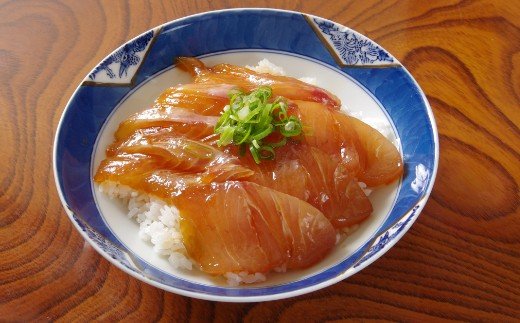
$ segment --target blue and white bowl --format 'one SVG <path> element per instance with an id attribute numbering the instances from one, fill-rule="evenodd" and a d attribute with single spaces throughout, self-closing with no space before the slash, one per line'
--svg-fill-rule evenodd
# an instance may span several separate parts
<path id="1" fill-rule="evenodd" d="M 123 45 L 98 64 L 78 87 L 66 107 L 57 130 L 54 149 L 54 169 L 59 195 L 72 222 L 88 242 L 101 254 L 120 269 L 145 282 L 171 292 L 203 299 L 240 302 L 272 300 L 300 295 L 331 285 L 356 273 L 384 254 L 411 226 L 424 206 L 433 186 L 438 164 L 438 136 L 431 108 L 419 86 L 405 68 L 389 53 L 373 41 L 348 28 L 322 18 L 296 12 L 266 9 L 239 9 L 210 12 L 175 20 L 146 32 Z M 197 271 L 173 270 L 166 259 L 152 252 L 152 246 L 138 238 L 138 224 L 127 218 L 121 205 L 99 193 L 91 179 L 118 124 L 131 114 L 148 107 L 163 90 L 172 85 L 190 81 L 188 75 L 179 71 L 174 64 L 174 58 L 179 56 L 197 56 L 209 65 L 226 62 L 241 65 L 254 65 L 264 57 L 284 68 L 288 75 L 296 77 L 314 77 L 318 85 L 336 94 L 343 102 L 343 109 L 382 130 L 398 147 L 404 159 L 406 173 L 400 181 L 370 194 L 374 209 L 373 215 L 334 249 L 322 262 L 308 269 L 270 275 L 266 282 L 248 286 L 230 287 Z"/>

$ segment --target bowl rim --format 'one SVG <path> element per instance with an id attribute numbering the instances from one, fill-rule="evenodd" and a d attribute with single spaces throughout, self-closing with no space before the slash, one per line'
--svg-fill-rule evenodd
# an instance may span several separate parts
<path id="1" fill-rule="evenodd" d="M 327 287 L 355 274 L 371 264 L 382 256 L 396 244 L 415 222 L 423 209 L 432 191 L 438 170 L 439 158 L 439 135 L 433 111 L 425 94 L 415 79 L 404 65 L 398 59 L 394 58 L 395 62 L 399 65 L 411 81 L 417 90 L 425 107 L 432 131 L 434 147 L 434 159 L 432 171 L 428 185 L 419 201 L 415 203 L 417 215 L 412 217 L 409 223 L 387 244 L 375 255 L 370 257 L 359 265 L 350 267 L 328 280 L 299 289 L 271 294 L 248 296 L 215 295 L 201 291 L 191 291 L 163 284 L 137 272 L 130 270 L 117 260 L 111 257 L 96 243 L 91 239 L 74 218 L 74 212 L 68 208 L 59 180 L 59 174 L 56 161 L 59 135 L 63 126 L 64 118 L 73 101 L 83 84 L 83 80 L 79 83 L 67 102 L 61 114 L 55 133 L 52 153 L 53 161 L 53 174 L 58 195 L 68 217 L 82 237 L 102 256 L 112 264 L 126 273 L 137 279 L 160 289 L 180 295 L 199 299 L 223 302 L 254 302 L 275 300 L 298 296 Z M 95 65 L 87 75 L 93 72 L 101 62 L 115 53 L 129 43 L 137 39 L 151 30 L 161 29 L 170 24 L 202 16 L 221 13 L 228 13 L 249 11 L 254 12 L 288 13 L 294 15 L 304 15 L 326 21 L 338 26 L 350 29 L 377 44 L 375 41 L 351 28 L 331 20 L 303 12 L 281 9 L 256 7 L 258 8 L 235 8 L 207 11 L 174 19 L 146 30 L 126 41 L 116 48 Z M 409 212 L 403 212 L 403 216 Z"/>

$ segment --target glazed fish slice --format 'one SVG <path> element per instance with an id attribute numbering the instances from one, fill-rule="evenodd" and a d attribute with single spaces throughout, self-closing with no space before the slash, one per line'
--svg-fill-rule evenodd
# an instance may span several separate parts
<path id="1" fill-rule="evenodd" d="M 170 128 L 170 131 L 180 135 L 185 135 L 193 139 L 201 139 L 213 135 L 213 130 L 218 118 L 213 116 L 204 116 L 185 109 L 166 107 L 160 107 L 156 106 L 133 115 L 121 123 L 115 134 L 116 141 L 124 141 L 138 129 L 151 128 Z"/>
<path id="2" fill-rule="evenodd" d="M 109 156 L 102 161 L 94 178 L 96 182 L 111 181 L 126 185 L 138 190 L 143 188 L 145 174 L 158 170 L 167 170 L 173 173 L 183 173 L 194 174 L 197 182 L 202 183 L 240 179 L 244 179 L 253 175 L 253 171 L 241 165 L 238 159 L 213 147 L 200 142 L 163 132 L 152 134 L 142 135 L 138 130 L 128 141 L 112 149 Z"/>
<path id="3" fill-rule="evenodd" d="M 385 137 L 379 132 L 370 126 L 355 118 L 349 117 L 350 123 L 360 138 L 358 150 L 360 154 L 363 154 L 364 166 L 362 170 L 358 175 L 359 180 L 365 183 L 370 187 L 376 187 L 382 185 L 388 184 L 397 180 L 402 176 L 404 169 L 402 157 L 396 147 Z"/>
<path id="4" fill-rule="evenodd" d="M 283 265 L 289 268 L 304 268 L 312 265 L 322 259 L 335 244 L 335 231 L 330 223 L 321 212 L 304 201 L 280 192 L 250 182 L 227 182 L 197 187 L 171 199 L 179 208 L 182 220 L 181 229 L 188 254 L 198 263 L 203 271 L 213 274 L 223 274 L 227 272 L 235 272 L 264 273 Z"/>
<path id="5" fill-rule="evenodd" d="M 236 88 L 236 86 L 228 84 L 198 84 L 194 83 L 175 86 L 164 91 L 155 102 L 155 106 L 164 108 L 171 107 L 180 107 L 186 109 L 201 115 L 210 116 L 218 116 L 223 109 L 225 105 L 229 103 L 228 93 L 232 90 Z"/>
<path id="6" fill-rule="evenodd" d="M 340 112 L 330 110 L 321 104 L 313 102 L 294 100 L 290 107 L 290 113 L 298 116 L 302 121 L 304 133 L 303 138 L 304 142 L 311 146 L 319 149 L 330 155 L 339 157 L 344 167 L 355 177 L 360 171 L 364 163 L 364 154 L 360 154 L 358 150 L 360 146 L 358 134 L 350 124 L 347 116 Z"/>
<path id="7" fill-rule="evenodd" d="M 246 180 L 257 183 L 291 195 L 306 201 L 321 211 L 331 222 L 335 228 L 344 228 L 361 222 L 372 213 L 372 205 L 351 174 L 340 162 L 338 158 L 325 153 L 319 149 L 302 144 L 292 144 L 281 148 L 277 153 L 277 160 L 264 162 L 258 165 L 250 158 L 242 164 L 255 171 L 254 175 Z"/>
<path id="8" fill-rule="evenodd" d="M 323 89 L 298 80 L 294 78 L 282 76 L 276 76 L 264 73 L 257 73 L 247 68 L 228 64 L 223 64 L 217 65 L 211 68 L 206 67 L 201 61 L 195 58 L 180 57 L 177 61 L 180 68 L 195 76 L 195 83 L 204 84 L 232 84 L 246 91 L 250 91 L 260 86 L 271 86 L 274 96 L 282 96 L 289 99 L 311 101 L 321 103 L 332 109 L 338 110 L 341 105 L 340 100 L 333 94 Z"/>
<path id="9" fill-rule="evenodd" d="M 301 118 L 306 132 L 304 136 L 305 142 L 326 152 L 340 156 L 346 169 L 360 181 L 366 183 L 370 188 L 391 183 L 401 177 L 403 172 L 403 164 L 401 156 L 398 150 L 389 140 L 376 130 L 359 120 L 337 111 L 333 111 L 320 104 L 306 101 L 294 101 L 298 108 L 291 110 Z"/>

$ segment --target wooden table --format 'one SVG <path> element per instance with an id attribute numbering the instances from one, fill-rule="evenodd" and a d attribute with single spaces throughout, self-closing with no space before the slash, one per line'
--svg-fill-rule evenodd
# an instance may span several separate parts
<path id="1" fill-rule="evenodd" d="M 3 1 L 0 5 L 0 117 L 2 129 L 0 200 L 0 320 L 112 320 L 237 321 L 316 321 L 346 319 L 375 320 L 435 321 L 444 319 L 509 321 L 520 320 L 520 214 L 519 210 L 520 144 L 520 1 L 245 1 L 89 1 L 36 1 Z M 382 258 L 353 277 L 322 290 L 295 298 L 264 303 L 230 304 L 192 299 L 165 292 L 136 280 L 109 263 L 88 245 L 68 220 L 57 195 L 52 170 L 52 151 L 53 137 L 62 111 L 77 85 L 95 64 L 120 44 L 156 25 L 194 13 L 238 6 L 271 6 L 310 13 L 331 19 L 353 28 L 375 40 L 396 56 L 413 74 L 427 95 L 435 114 L 440 135 L 440 166 L 435 187 L 426 208 L 408 233 Z"/>

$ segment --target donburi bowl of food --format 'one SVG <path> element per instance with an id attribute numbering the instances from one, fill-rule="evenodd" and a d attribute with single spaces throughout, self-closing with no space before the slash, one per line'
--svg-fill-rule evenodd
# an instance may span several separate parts
<path id="1" fill-rule="evenodd" d="M 71 221 L 87 241 L 109 261 L 132 276 L 164 290 L 196 298 L 235 302 L 261 301 L 292 297 L 328 286 L 359 272 L 386 252 L 410 228 L 427 201 L 433 185 L 438 164 L 438 137 L 432 111 L 421 89 L 405 68 L 380 45 L 351 29 L 325 19 L 303 13 L 266 9 L 236 9 L 204 13 L 179 19 L 147 31 L 113 51 L 88 74 L 68 102 L 57 129 L 54 150 L 54 170 L 58 192 Z"/>

